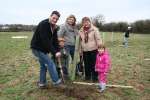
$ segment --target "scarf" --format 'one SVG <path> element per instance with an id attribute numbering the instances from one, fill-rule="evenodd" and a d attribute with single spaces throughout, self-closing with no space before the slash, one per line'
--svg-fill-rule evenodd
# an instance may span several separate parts
<path id="1" fill-rule="evenodd" d="M 88 35 L 90 27 L 83 27 L 83 31 L 85 36 L 84 41 L 86 44 L 88 41 L 88 37 L 89 39 Z"/>
<path id="2" fill-rule="evenodd" d="M 75 32 L 75 26 L 71 26 L 66 23 L 65 25 L 67 30 L 70 32 Z"/>

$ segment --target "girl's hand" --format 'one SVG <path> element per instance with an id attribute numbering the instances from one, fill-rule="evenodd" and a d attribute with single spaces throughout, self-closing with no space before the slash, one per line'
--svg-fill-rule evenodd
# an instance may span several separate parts
<path id="1" fill-rule="evenodd" d="M 104 75 L 107 75 L 108 73 L 109 72 L 104 72 Z"/>
<path id="2" fill-rule="evenodd" d="M 100 70 L 99 69 L 95 69 L 96 72 L 100 72 Z"/>

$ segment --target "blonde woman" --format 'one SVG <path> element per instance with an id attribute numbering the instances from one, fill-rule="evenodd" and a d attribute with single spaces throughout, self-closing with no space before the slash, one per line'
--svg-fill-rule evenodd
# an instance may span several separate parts
<path id="1" fill-rule="evenodd" d="M 60 30 L 58 31 L 58 35 L 59 39 L 62 38 L 64 39 L 64 48 L 66 52 L 67 56 L 67 58 L 65 58 L 65 64 L 64 68 L 66 71 L 65 70 L 65 75 L 68 76 L 69 59 L 69 57 L 70 55 L 72 59 L 74 58 L 75 44 L 76 34 L 77 36 L 78 32 L 76 25 L 76 19 L 74 15 L 71 15 L 67 17 L 65 24 L 64 23 L 61 27 L 60 25 Z"/>
<path id="2" fill-rule="evenodd" d="M 75 38 L 78 33 L 78 31 L 76 25 L 76 19 L 74 15 L 69 15 L 66 20 L 65 25 L 64 23 L 61 27 L 60 25 L 60 29 L 58 33 L 58 37 L 60 38 L 64 38 L 65 42 L 64 46 L 67 52 L 71 55 L 72 59 L 73 59 L 75 47 Z"/>
<path id="3" fill-rule="evenodd" d="M 95 73 L 95 67 L 96 57 L 98 46 L 102 44 L 102 42 L 98 29 L 94 26 L 93 25 L 91 22 L 90 18 L 88 17 L 84 17 L 82 20 L 82 26 L 79 33 L 80 37 L 80 52 L 83 56 L 84 63 L 85 73 L 85 80 L 91 80 L 91 78 L 93 82 L 97 81 L 97 77 L 98 75 L 96 71 Z"/>

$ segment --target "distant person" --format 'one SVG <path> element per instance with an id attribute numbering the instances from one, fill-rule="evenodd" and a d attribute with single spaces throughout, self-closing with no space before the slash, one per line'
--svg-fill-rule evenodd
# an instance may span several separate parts
<path id="1" fill-rule="evenodd" d="M 50 58 L 48 54 L 51 53 L 53 53 L 51 54 L 57 57 L 60 57 L 61 55 L 60 51 L 59 50 L 58 39 L 57 34 L 58 28 L 56 24 L 59 19 L 60 15 L 61 14 L 57 11 L 53 11 L 50 16 L 49 19 L 46 19 L 40 22 L 37 27 L 35 31 L 31 41 L 31 45 L 32 53 L 37 57 L 40 64 L 40 77 L 38 85 L 41 88 L 45 88 L 47 84 L 46 78 L 46 74 L 47 70 L 48 70 L 51 77 L 52 81 L 54 85 L 59 85 L 61 83 L 61 79 L 59 79 L 55 64 L 54 63 L 52 59 Z"/>
<path id="2" fill-rule="evenodd" d="M 99 84 L 100 92 L 103 92 L 105 90 L 106 86 L 106 79 L 108 72 L 110 68 L 110 58 L 109 54 L 104 45 L 100 45 L 98 48 L 98 52 L 96 58 L 95 71 L 98 72 L 98 76 Z"/>
<path id="3" fill-rule="evenodd" d="M 126 47 L 127 49 L 128 45 L 128 41 L 129 35 L 131 31 L 131 27 L 128 27 L 127 31 L 124 33 L 124 42 L 123 43 L 124 47 Z"/>
<path id="4" fill-rule="evenodd" d="M 102 40 L 100 34 L 98 30 L 92 23 L 89 17 L 83 17 L 82 22 L 82 26 L 79 33 L 80 37 L 80 55 L 84 56 L 83 57 L 84 66 L 85 76 L 85 80 L 92 80 L 93 82 L 97 81 L 97 77 L 98 75 L 96 71 L 95 73 L 95 67 L 94 69 L 95 64 L 97 51 L 99 45 L 100 46 L 102 44 Z"/>
<path id="5" fill-rule="evenodd" d="M 74 15 L 69 15 L 66 20 L 65 24 L 64 24 L 60 26 L 60 30 L 58 32 L 58 37 L 60 38 L 64 38 L 65 42 L 64 46 L 67 52 L 71 55 L 72 59 L 73 59 L 74 56 L 75 46 L 76 35 L 78 35 L 78 30 L 76 26 L 76 19 Z"/>

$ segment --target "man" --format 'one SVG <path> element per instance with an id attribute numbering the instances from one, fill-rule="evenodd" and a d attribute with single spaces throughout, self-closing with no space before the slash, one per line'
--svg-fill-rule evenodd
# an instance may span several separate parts
<path id="1" fill-rule="evenodd" d="M 131 31 L 131 27 L 128 27 L 127 31 L 124 33 L 124 42 L 123 43 L 126 49 L 128 46 L 128 41 L 129 35 Z"/>
<path id="2" fill-rule="evenodd" d="M 50 57 L 47 55 L 50 53 L 56 57 L 56 58 L 61 56 L 61 53 L 59 52 L 59 48 L 57 35 L 58 27 L 57 28 L 56 24 L 60 16 L 60 13 L 57 11 L 53 11 L 50 16 L 49 19 L 46 19 L 40 22 L 37 27 L 34 33 L 33 37 L 31 41 L 31 45 L 32 53 L 37 57 L 40 64 L 40 79 L 38 85 L 41 89 L 42 88 L 46 87 L 47 84 L 46 79 L 46 75 L 47 69 L 51 77 L 52 81 L 54 85 L 58 85 L 62 82 L 61 81 L 58 76 L 58 71 L 57 73 L 56 67 L 54 63 Z"/>

